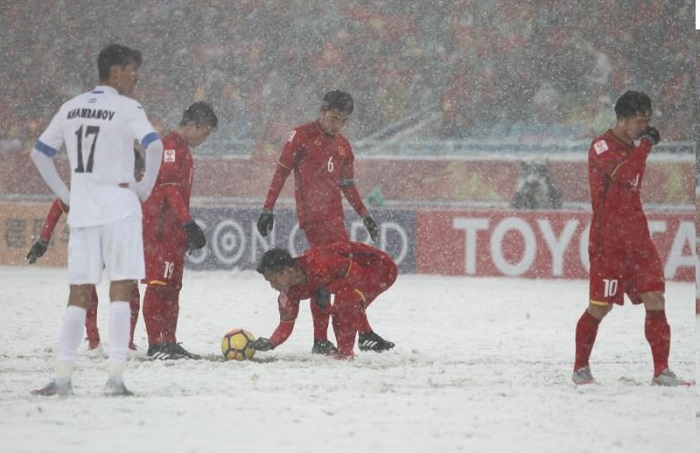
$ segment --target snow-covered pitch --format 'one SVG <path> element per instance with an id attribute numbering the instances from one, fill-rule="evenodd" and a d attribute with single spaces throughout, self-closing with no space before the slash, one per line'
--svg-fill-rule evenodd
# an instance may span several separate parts
<path id="1" fill-rule="evenodd" d="M 106 378 L 106 360 L 81 348 L 73 383 L 76 396 L 65 398 L 31 396 L 30 391 L 46 384 L 53 374 L 57 337 L 68 295 L 67 270 L 35 267 L 0 267 L 0 450 L 8 452 L 278 452 L 390 453 L 469 452 L 697 452 L 695 388 L 660 388 L 650 386 L 652 371 L 650 350 L 643 333 L 644 309 L 630 305 L 615 308 L 601 325 L 591 364 L 599 384 L 577 388 L 571 383 L 575 325 L 587 303 L 587 282 L 400 275 L 397 283 L 367 310 L 375 331 L 398 345 L 385 354 L 359 353 L 353 362 L 341 362 L 310 354 L 312 340 L 310 315 L 306 301 L 290 341 L 273 351 L 257 354 L 253 362 L 219 361 L 221 336 L 234 326 L 247 329 L 257 336 L 269 336 L 277 324 L 276 292 L 255 272 L 185 272 L 178 337 L 185 348 L 207 356 L 208 360 L 159 362 L 145 360 L 146 339 L 143 322 L 140 318 L 135 342 L 142 349 L 129 362 L 125 378 L 135 397 L 107 398 L 100 393 Z M 694 380 L 697 348 L 693 284 L 667 283 L 667 315 L 672 328 L 671 366 L 679 376 Z M 107 339 L 107 283 L 100 285 L 99 323 L 103 339 Z"/>

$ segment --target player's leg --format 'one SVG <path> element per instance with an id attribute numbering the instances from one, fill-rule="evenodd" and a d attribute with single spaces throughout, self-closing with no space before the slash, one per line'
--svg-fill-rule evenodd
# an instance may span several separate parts
<path id="1" fill-rule="evenodd" d="M 313 340 L 312 353 L 319 354 L 326 354 L 336 352 L 336 347 L 329 341 L 327 336 L 331 313 L 331 295 L 324 287 L 310 298 L 310 306 L 313 328 Z M 343 218 L 333 218 L 328 220 L 321 225 L 315 224 L 306 225 L 303 230 L 310 247 L 327 245 L 335 242 L 350 241 L 344 226 Z"/>
<path id="2" fill-rule="evenodd" d="M 156 350 L 161 347 L 164 342 L 162 338 L 163 326 L 164 321 L 165 301 L 161 298 L 158 290 L 160 286 L 153 284 L 148 284 L 145 290 L 143 300 L 143 312 L 144 322 L 147 334 L 147 338 L 149 346 L 148 351 L 149 356 L 155 354 Z"/>
<path id="3" fill-rule="evenodd" d="M 107 277 L 110 281 L 109 348 L 109 356 L 108 379 L 103 392 L 108 396 L 121 395 L 131 395 L 124 384 L 123 375 L 126 365 L 131 329 L 131 310 L 130 303 L 135 283 L 145 276 L 141 218 L 132 216 L 103 226 L 102 252 L 105 259 L 105 270 Z"/>
<path id="4" fill-rule="evenodd" d="M 132 291 L 130 297 L 130 311 L 131 315 L 130 320 L 130 334 L 129 349 L 133 351 L 138 350 L 134 342 L 134 336 L 140 310 L 140 293 L 138 283 L 134 282 Z"/>
<path id="5" fill-rule="evenodd" d="M 100 345 L 100 340 L 99 331 L 97 325 L 97 318 L 98 298 L 96 289 L 94 287 L 92 294 L 91 300 L 86 312 L 85 326 L 88 345 L 88 350 L 96 350 Z"/>
<path id="6" fill-rule="evenodd" d="M 629 298 L 634 302 L 643 304 L 646 312 L 644 329 L 645 335 L 651 349 L 654 367 L 652 385 L 675 386 L 690 384 L 680 379 L 670 370 L 668 362 L 671 342 L 671 328 L 667 320 L 665 310 L 665 286 L 662 263 L 655 247 L 650 240 L 642 246 L 637 247 L 632 258 L 635 264 L 633 276 L 630 280 Z"/>
<path id="7" fill-rule="evenodd" d="M 179 316 L 179 295 L 182 285 L 185 257 L 185 244 L 159 241 L 151 241 L 147 249 L 146 258 L 146 281 L 148 285 L 144 297 L 143 314 L 149 341 L 148 356 L 154 359 L 163 360 L 173 360 L 185 358 L 197 359 L 201 357 L 186 350 L 178 344 L 176 335 Z"/>
<path id="8" fill-rule="evenodd" d="M 606 257 L 601 254 L 590 252 L 590 258 L 591 264 L 589 286 L 589 305 L 577 322 L 575 333 L 575 358 L 572 379 L 576 385 L 589 384 L 595 382 L 590 369 L 589 360 L 597 335 L 599 325 L 602 320 L 610 311 L 614 304 L 622 304 L 624 296 L 623 280 L 621 272 L 624 265 L 624 259 L 622 255 L 610 254 Z"/>
<path id="9" fill-rule="evenodd" d="M 360 289 L 365 298 L 357 314 L 358 330 L 358 346 L 361 351 L 383 352 L 394 348 L 395 344 L 386 340 L 373 331 L 367 316 L 367 307 L 375 300 L 377 296 L 385 291 L 395 283 L 398 274 L 398 270 L 396 265 L 389 255 L 378 250 L 374 250 L 373 253 L 361 259 L 363 266 L 371 270 L 371 276 Z"/>
<path id="10" fill-rule="evenodd" d="M 68 269 L 70 288 L 69 301 L 64 316 L 59 336 L 57 352 L 57 361 L 54 379 L 46 386 L 31 393 L 45 396 L 58 395 L 69 395 L 73 393 L 71 381 L 77 355 L 77 351 L 81 342 L 86 318 L 86 312 L 91 302 L 95 284 L 99 283 L 103 265 L 102 262 L 98 227 L 92 228 L 71 228 L 68 247 Z"/>
<path id="11" fill-rule="evenodd" d="M 164 301 L 163 322 L 162 338 L 167 352 L 175 356 L 193 359 L 201 359 L 200 355 L 192 353 L 183 348 L 177 340 L 176 334 L 179 316 L 179 304 L 180 284 L 178 283 L 176 288 L 165 286 L 158 289 L 160 296 Z"/>
<path id="12" fill-rule="evenodd" d="M 357 335 L 357 321 L 359 312 L 361 308 L 359 299 L 354 291 L 352 289 L 345 291 L 341 291 L 336 294 L 335 302 L 332 308 L 332 322 L 337 344 L 337 351 L 334 356 L 339 359 L 349 359 L 354 357 L 354 350 L 355 339 Z"/>

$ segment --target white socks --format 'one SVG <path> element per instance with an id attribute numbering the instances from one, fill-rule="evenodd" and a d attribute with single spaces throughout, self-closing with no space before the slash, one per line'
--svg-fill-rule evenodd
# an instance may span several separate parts
<path id="1" fill-rule="evenodd" d="M 77 351 L 82 339 L 86 315 L 86 310 L 80 307 L 71 305 L 67 307 L 64 315 L 63 322 L 59 337 L 57 356 L 56 377 L 56 381 L 65 382 L 70 381 L 77 355 Z"/>
<path id="2" fill-rule="evenodd" d="M 109 373 L 110 377 L 118 382 L 122 382 L 122 377 L 127 358 L 128 346 L 130 339 L 130 319 L 131 315 L 129 301 L 115 301 L 110 303 L 109 324 Z"/>

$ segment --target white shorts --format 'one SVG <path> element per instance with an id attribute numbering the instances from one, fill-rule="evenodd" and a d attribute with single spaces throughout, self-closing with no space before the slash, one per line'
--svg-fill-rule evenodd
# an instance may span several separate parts
<path id="1" fill-rule="evenodd" d="M 145 277 L 145 267 L 142 231 L 142 218 L 135 216 L 131 216 L 113 223 L 92 227 L 82 227 L 70 228 L 68 251 L 68 271 L 70 284 L 99 284 L 103 268 L 109 281 L 139 280 Z"/>

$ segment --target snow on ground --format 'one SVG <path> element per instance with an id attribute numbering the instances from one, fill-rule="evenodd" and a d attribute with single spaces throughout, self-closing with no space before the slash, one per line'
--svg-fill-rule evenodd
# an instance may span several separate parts
<path id="1" fill-rule="evenodd" d="M 141 351 L 129 363 L 125 382 L 137 395 L 130 398 L 106 398 L 100 394 L 106 377 L 104 358 L 81 351 L 74 379 L 75 396 L 66 398 L 32 396 L 28 392 L 45 384 L 52 376 L 57 336 L 68 293 L 66 269 L 27 267 L 0 267 L 0 301 L 4 313 L 0 320 L 0 450 L 4 452 L 184 452 L 405 452 L 696 452 L 696 389 L 651 387 L 651 356 L 643 333 L 644 309 L 629 305 L 613 310 L 601 326 L 591 365 L 599 384 L 576 389 L 570 382 L 575 324 L 587 303 L 587 281 L 544 281 L 405 275 L 367 311 L 376 331 L 397 344 L 395 350 L 382 354 L 360 353 L 352 363 L 311 355 L 311 319 L 306 305 L 288 343 L 249 362 L 217 362 L 222 334 L 233 327 L 243 327 L 260 336 L 269 336 L 277 323 L 276 294 L 255 272 L 187 272 L 181 299 L 179 339 L 190 351 L 209 355 L 209 361 L 148 362 Z M 667 311 L 672 330 L 671 367 L 681 376 L 694 380 L 696 356 L 694 290 L 692 284 L 668 283 Z M 99 326 L 107 338 L 106 282 L 100 286 Z M 135 340 L 143 352 L 147 345 L 142 319 Z"/>

